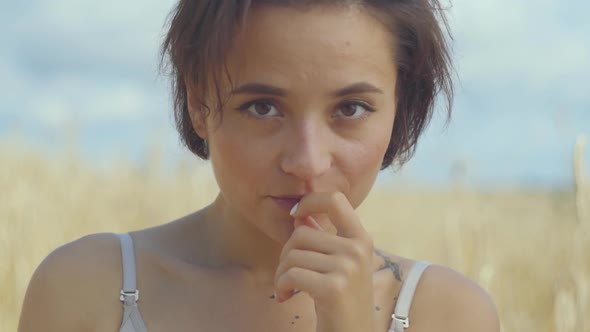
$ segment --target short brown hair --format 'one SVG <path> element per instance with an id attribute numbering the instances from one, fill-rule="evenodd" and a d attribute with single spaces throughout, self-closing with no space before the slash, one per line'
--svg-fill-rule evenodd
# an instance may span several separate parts
<path id="1" fill-rule="evenodd" d="M 397 81 L 395 94 L 397 99 L 396 116 L 389 146 L 384 156 L 381 170 L 396 162 L 401 166 L 413 156 L 418 139 L 431 119 L 436 97 L 442 92 L 445 98 L 448 121 L 452 109 L 454 92 L 452 76 L 453 70 L 448 43 L 440 24 L 444 25 L 447 35 L 452 39 L 445 13 L 438 0 L 255 0 L 179 0 L 178 5 L 171 11 L 168 22 L 169 29 L 161 47 L 161 68 L 164 73 L 168 68 L 172 85 L 176 126 L 183 144 L 196 155 L 204 159 L 209 158 L 205 143 L 194 131 L 188 110 L 187 83 L 194 87 L 195 99 L 204 111 L 210 112 L 210 108 L 205 101 L 209 80 L 212 76 L 219 101 L 219 76 L 224 73 L 226 54 L 231 45 L 234 35 L 252 7 L 265 5 L 302 7 L 316 5 L 355 5 L 365 9 L 382 23 L 392 35 L 392 47 L 396 52 Z"/>

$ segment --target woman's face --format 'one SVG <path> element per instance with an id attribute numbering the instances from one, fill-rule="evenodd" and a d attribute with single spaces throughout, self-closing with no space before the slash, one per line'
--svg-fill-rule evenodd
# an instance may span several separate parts
<path id="1" fill-rule="evenodd" d="M 239 32 L 228 58 L 228 70 L 234 86 L 222 81 L 222 95 L 228 96 L 221 121 L 212 115 L 205 120 L 205 126 L 193 115 L 193 123 L 200 136 L 207 139 L 213 168 L 226 207 L 234 217 L 244 218 L 279 243 L 286 242 L 294 228 L 288 210 L 296 200 L 282 199 L 314 192 L 343 192 L 355 209 L 363 201 L 375 181 L 390 139 L 395 113 L 395 95 L 396 71 L 389 33 L 373 17 L 358 9 L 314 7 L 305 11 L 289 8 L 267 7 L 253 10 L 248 18 L 247 28 Z"/>

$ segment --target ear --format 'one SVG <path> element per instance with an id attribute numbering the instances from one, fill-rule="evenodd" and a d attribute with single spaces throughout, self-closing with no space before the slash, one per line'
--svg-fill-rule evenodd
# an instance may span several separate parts
<path id="1" fill-rule="evenodd" d="M 190 88 L 190 85 L 185 83 L 186 88 L 187 104 L 188 111 L 193 129 L 194 129 L 198 136 L 203 139 L 207 139 L 207 121 L 205 112 L 202 110 L 202 106 L 197 102 L 193 91 L 195 90 Z"/>

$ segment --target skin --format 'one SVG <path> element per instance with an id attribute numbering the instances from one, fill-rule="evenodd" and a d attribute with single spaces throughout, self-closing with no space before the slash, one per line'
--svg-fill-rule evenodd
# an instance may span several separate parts
<path id="1" fill-rule="evenodd" d="M 221 193 L 208 214 L 212 231 L 220 238 L 217 259 L 243 265 L 262 281 L 273 279 L 282 248 L 294 231 L 293 219 L 276 205 L 271 196 L 306 194 L 314 192 L 342 193 L 348 201 L 345 207 L 351 211 L 360 205 L 373 185 L 389 142 L 395 115 L 395 92 L 396 73 L 389 35 L 372 17 L 355 9 L 314 9 L 304 13 L 284 8 L 267 8 L 255 10 L 250 18 L 248 29 L 239 34 L 228 58 L 229 73 L 236 89 L 251 83 L 259 83 L 283 89 L 284 96 L 261 93 L 230 94 L 231 87 L 227 83 L 222 86 L 223 97 L 230 97 L 223 109 L 223 120 L 211 115 L 205 119 L 195 104 L 189 98 L 189 108 L 195 129 L 200 136 L 208 141 L 211 161 Z M 360 83 L 371 86 L 374 91 L 353 93 L 335 97 L 335 92 Z M 317 222 L 326 229 L 335 232 L 334 221 L 318 215 Z M 257 104 L 248 106 L 255 100 L 262 100 Z M 335 11 L 340 15 L 325 15 Z M 273 104 L 263 102 L 272 98 Z"/>
<path id="2" fill-rule="evenodd" d="M 228 56 L 228 68 L 235 86 L 222 82 L 222 92 L 229 98 L 223 109 L 223 122 L 212 113 L 206 118 L 189 98 L 190 115 L 196 132 L 208 141 L 212 165 L 221 192 L 211 205 L 177 220 L 159 226 L 131 232 L 136 254 L 140 312 L 149 331 L 299 331 L 304 332 L 387 331 L 401 285 L 414 261 L 376 249 L 355 211 L 372 188 L 390 137 L 395 115 L 395 63 L 388 34 L 371 16 L 354 8 L 314 8 L 304 11 L 286 8 L 258 8 L 250 15 L 248 28 L 240 31 Z M 122 307 L 118 299 L 122 273 L 119 241 L 113 234 L 92 234 L 54 250 L 36 269 L 25 297 L 18 331 L 118 331 L 122 317 Z M 459 273 L 434 264 L 424 272 L 410 311 L 411 331 L 499 331 L 496 311 L 486 292 Z M 253 82 L 279 87 L 283 92 L 280 96 L 267 93 L 229 93 L 235 88 Z M 278 206 L 271 196 L 303 194 L 293 215 Z M 363 81 L 372 91 L 358 91 L 334 96 L 334 92 Z M 374 110 L 369 113 L 359 102 Z M 259 99 L 274 101 L 253 103 Z"/>
<path id="3" fill-rule="evenodd" d="M 314 301 L 318 331 L 369 331 L 374 329 L 372 274 L 373 245 L 354 209 L 365 199 L 376 178 L 389 142 L 395 116 L 395 95 L 396 71 L 390 46 L 390 35 L 379 22 L 355 8 L 338 9 L 340 15 L 324 15 L 330 8 L 316 9 L 290 19 L 293 9 L 266 8 L 255 11 L 247 28 L 238 35 L 228 59 L 229 74 L 234 84 L 222 84 L 222 96 L 228 100 L 223 109 L 222 122 L 212 114 L 205 118 L 191 99 L 189 107 L 195 130 L 208 144 L 212 164 L 221 193 L 214 204 L 210 219 L 212 224 L 224 227 L 213 237 L 224 238 L 218 244 L 232 243 L 232 248 L 216 248 L 215 252 L 223 252 L 222 261 L 237 262 L 261 280 L 273 280 L 279 303 L 288 300 L 296 289 L 304 290 Z M 298 227 L 272 197 L 303 194 L 295 219 L 316 220 L 320 227 Z"/>

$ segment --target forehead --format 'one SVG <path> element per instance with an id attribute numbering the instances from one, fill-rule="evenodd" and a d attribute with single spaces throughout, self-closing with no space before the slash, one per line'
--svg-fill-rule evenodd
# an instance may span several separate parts
<path id="1" fill-rule="evenodd" d="M 277 84 L 287 89 L 303 85 L 318 87 L 321 84 L 338 87 L 352 82 L 368 80 L 378 84 L 395 84 L 395 66 L 392 37 L 381 23 L 362 9 L 351 7 L 325 7 L 313 6 L 305 10 L 285 7 L 273 7 L 267 6 L 254 9 L 250 12 L 246 23 L 237 34 L 227 59 L 228 68 L 234 84 L 243 81 L 260 81 Z"/>

